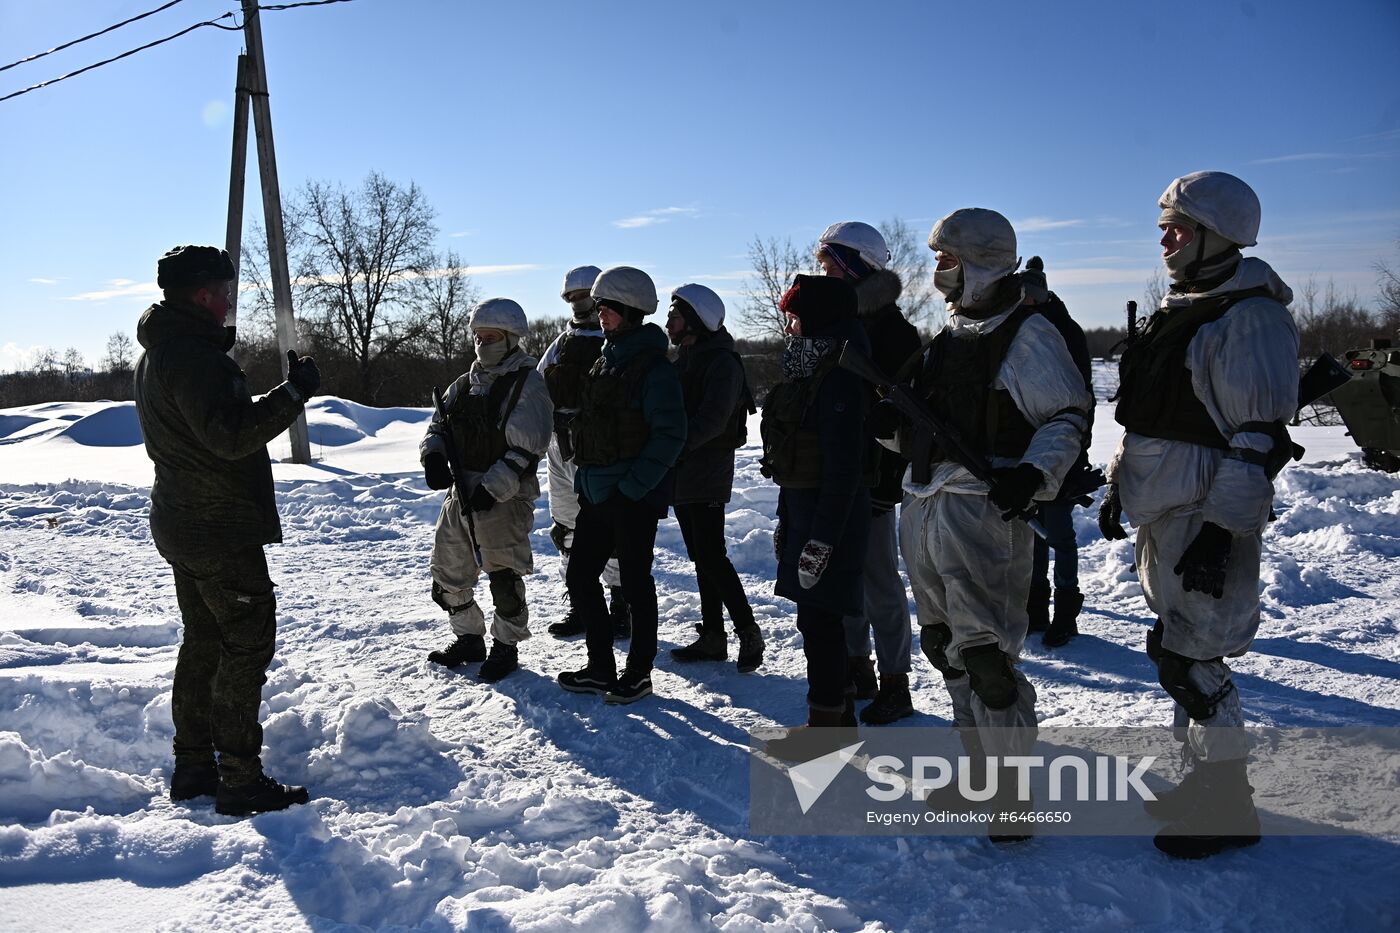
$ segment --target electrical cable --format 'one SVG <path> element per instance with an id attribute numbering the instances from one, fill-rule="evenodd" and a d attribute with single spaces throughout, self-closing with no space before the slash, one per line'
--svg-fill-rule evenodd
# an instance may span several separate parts
<path id="1" fill-rule="evenodd" d="M 173 7 L 184 0 L 171 0 L 159 7 L 92 33 L 0 67 L 0 73 L 22 64 L 28 63 L 79 44 Z"/>

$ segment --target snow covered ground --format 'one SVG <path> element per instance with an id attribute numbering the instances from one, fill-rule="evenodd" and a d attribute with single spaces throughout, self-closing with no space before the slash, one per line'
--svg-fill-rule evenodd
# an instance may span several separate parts
<path id="1" fill-rule="evenodd" d="M 1399 850 L 1390 840 L 1282 837 L 1196 865 L 1167 861 L 1143 838 L 1047 838 L 1005 851 L 976 838 L 758 837 L 747 831 L 748 730 L 804 717 L 801 646 L 788 603 L 772 597 L 770 537 L 777 494 L 745 448 L 728 517 L 729 545 L 770 643 L 761 672 L 739 676 L 730 665 L 675 666 L 664 649 L 689 640 L 699 612 L 692 573 L 673 519 L 657 535 L 662 649 L 654 699 L 620 709 L 558 690 L 554 675 L 582 664 L 583 644 L 539 636 L 521 645 L 522 671 L 492 688 L 424 661 L 448 636 L 443 615 L 429 599 L 428 558 L 440 495 L 425 489 L 415 458 L 427 412 L 316 399 L 310 411 L 314 466 L 274 465 L 287 544 L 268 549 L 279 602 L 279 648 L 265 691 L 266 765 L 277 777 L 310 785 L 311 804 L 242 821 L 216 816 L 208 799 L 175 806 L 168 799 L 171 677 L 180 630 L 171 576 L 148 539 L 146 490 L 151 476 L 131 403 L 61 403 L 0 411 L 0 927 L 6 930 L 113 929 L 859 930 L 1004 929 L 1376 929 L 1400 924 Z M 1400 479 L 1365 470 L 1340 427 L 1296 431 L 1309 455 L 1282 475 L 1263 573 L 1264 621 L 1253 652 L 1233 665 L 1247 711 L 1259 725 L 1400 725 Z M 1079 640 L 1052 654 L 1031 643 L 1024 659 L 1047 725 L 1165 724 L 1170 708 L 1141 649 L 1148 620 L 1127 544 L 1101 541 L 1088 509 L 1078 513 L 1085 608 Z M 526 581 L 536 630 L 560 615 L 565 598 L 542 499 L 536 511 L 536 573 Z M 940 680 L 915 651 L 915 725 L 945 725 L 949 709 Z M 1103 463 L 1118 440 L 1109 407 L 1101 404 L 1093 459 Z"/>

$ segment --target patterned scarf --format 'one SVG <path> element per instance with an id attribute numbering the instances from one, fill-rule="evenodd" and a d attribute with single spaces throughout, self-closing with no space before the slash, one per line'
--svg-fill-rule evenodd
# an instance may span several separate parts
<path id="1" fill-rule="evenodd" d="M 793 335 L 787 335 L 785 343 L 782 365 L 784 377 L 791 380 L 803 379 L 811 376 L 821 361 L 839 348 L 841 341 L 830 337 L 804 337 Z"/>

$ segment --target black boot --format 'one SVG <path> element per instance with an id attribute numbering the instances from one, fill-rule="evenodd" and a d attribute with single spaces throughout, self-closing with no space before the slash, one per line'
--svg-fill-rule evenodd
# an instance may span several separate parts
<path id="1" fill-rule="evenodd" d="M 1156 800 L 1143 802 L 1143 809 L 1151 818 L 1167 822 L 1174 822 L 1184 819 L 1195 809 L 1203 784 L 1202 778 L 1205 773 L 1198 764 L 1185 774 L 1177 786 L 1158 795 Z"/>
<path id="2" fill-rule="evenodd" d="M 979 735 L 974 727 L 957 728 L 959 740 L 968 759 L 967 776 L 967 786 L 974 791 L 984 790 L 987 783 L 987 757 Z M 949 784 L 928 794 L 925 801 L 930 810 L 942 812 L 966 813 L 983 805 L 964 796 L 960 790 L 961 760 L 957 770 Z"/>
<path id="3" fill-rule="evenodd" d="M 265 812 L 284 810 L 293 805 L 306 803 L 310 797 L 306 787 L 282 785 L 264 773 L 260 774 L 248 783 L 231 785 L 221 778 L 218 785 L 215 808 L 220 815 L 244 816 Z"/>
<path id="4" fill-rule="evenodd" d="M 875 725 L 884 725 L 912 715 L 914 711 L 908 685 L 908 674 L 882 674 L 880 678 L 880 687 L 874 701 L 861 711 L 860 722 Z"/>
<path id="5" fill-rule="evenodd" d="M 850 656 L 848 666 L 850 683 L 855 687 L 854 699 L 863 700 L 873 699 L 878 694 L 878 684 L 873 659 L 867 656 Z"/>
<path id="6" fill-rule="evenodd" d="M 1157 834 L 1153 842 L 1159 850 L 1175 858 L 1198 859 L 1218 854 L 1228 849 L 1251 846 L 1260 842 L 1260 826 L 1247 777 L 1246 762 L 1243 758 L 1222 762 L 1198 764 L 1194 774 L 1199 774 L 1190 812 Z"/>
<path id="7" fill-rule="evenodd" d="M 754 671 L 762 664 L 765 646 L 761 631 L 755 622 L 737 630 L 739 644 L 736 668 L 739 673 L 746 673 Z"/>
<path id="8" fill-rule="evenodd" d="M 1052 648 L 1063 646 L 1078 634 L 1077 617 L 1083 605 L 1084 596 L 1076 590 L 1056 590 L 1055 592 L 1053 619 L 1042 637 L 1042 645 Z"/>
<path id="9" fill-rule="evenodd" d="M 482 682 L 492 683 L 496 682 L 518 669 L 518 651 L 516 645 L 508 645 L 497 639 L 492 642 L 490 652 L 478 672 L 478 677 Z"/>
<path id="10" fill-rule="evenodd" d="M 217 767 L 212 761 L 207 763 L 181 763 L 177 761 L 171 776 L 169 787 L 169 796 L 172 801 L 190 800 L 202 796 L 211 796 L 216 794 L 218 787 L 218 778 Z"/>
<path id="11" fill-rule="evenodd" d="M 456 667 L 465 663 L 483 661 L 486 657 L 486 650 L 483 635 L 459 635 L 453 643 L 445 648 L 429 652 L 428 661 L 448 667 Z"/>
<path id="12" fill-rule="evenodd" d="M 999 845 L 1029 841 L 1033 835 L 1033 823 L 1029 817 L 1035 812 L 1034 798 L 1029 793 L 1025 801 L 1018 798 L 1018 769 L 1003 766 L 998 768 L 998 790 L 989 803 L 993 819 L 989 825 L 988 840 Z"/>
<path id="13" fill-rule="evenodd" d="M 1042 580 L 1032 582 L 1026 606 L 1029 619 L 1028 632 L 1033 633 L 1046 631 L 1050 621 L 1050 600 L 1051 592 L 1049 584 Z"/>
<path id="14" fill-rule="evenodd" d="M 806 762 L 825 755 L 858 741 L 853 715 L 847 723 L 847 712 L 824 710 L 810 707 L 807 725 L 790 728 L 784 736 L 766 742 L 764 752 L 775 759 L 791 762 Z"/>
<path id="15" fill-rule="evenodd" d="M 722 661 L 727 660 L 727 640 L 723 629 L 715 627 L 707 628 L 702 624 L 696 626 L 698 637 L 694 642 L 687 646 L 671 649 L 670 655 L 677 662 Z"/>
<path id="16" fill-rule="evenodd" d="M 626 640 L 630 638 L 632 630 L 630 606 L 623 594 L 621 587 L 611 587 L 611 603 L 609 616 L 612 627 L 614 641 Z"/>
<path id="17" fill-rule="evenodd" d="M 561 620 L 548 626 L 548 632 L 556 638 L 567 638 L 584 634 L 586 629 L 584 621 L 571 607 Z"/>

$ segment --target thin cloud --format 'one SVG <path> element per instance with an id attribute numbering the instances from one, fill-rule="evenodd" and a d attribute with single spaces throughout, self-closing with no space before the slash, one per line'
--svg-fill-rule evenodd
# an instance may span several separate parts
<path id="1" fill-rule="evenodd" d="M 27 280 L 32 283 L 46 285 L 51 285 L 58 284 L 60 279 L 40 277 L 35 277 Z"/>
<path id="2" fill-rule="evenodd" d="M 455 232 L 448 234 L 449 238 L 461 238 L 475 235 L 480 231 L 473 229 Z"/>
<path id="3" fill-rule="evenodd" d="M 1088 222 L 1082 218 L 1060 220 L 1044 217 L 1032 217 L 1011 222 L 1013 227 L 1018 233 L 1028 233 L 1084 226 Z"/>
<path id="4" fill-rule="evenodd" d="M 160 293 L 160 287 L 154 282 L 139 283 L 128 279 L 115 279 L 109 281 L 107 289 L 101 289 L 64 297 L 63 300 L 74 301 L 104 301 L 122 298 L 149 297 Z"/>
<path id="5" fill-rule="evenodd" d="M 613 225 L 619 228 L 626 229 L 642 228 L 666 222 L 676 216 L 692 216 L 698 213 L 698 209 L 694 208 L 672 206 L 648 211 L 629 217 L 613 221 Z"/>
<path id="6" fill-rule="evenodd" d="M 1299 153 L 1254 160 L 1248 164 L 1255 165 L 1261 165 L 1316 161 L 1355 161 L 1385 159 L 1392 158 L 1396 154 L 1393 150 L 1367 153 L 1311 152 Z"/>

